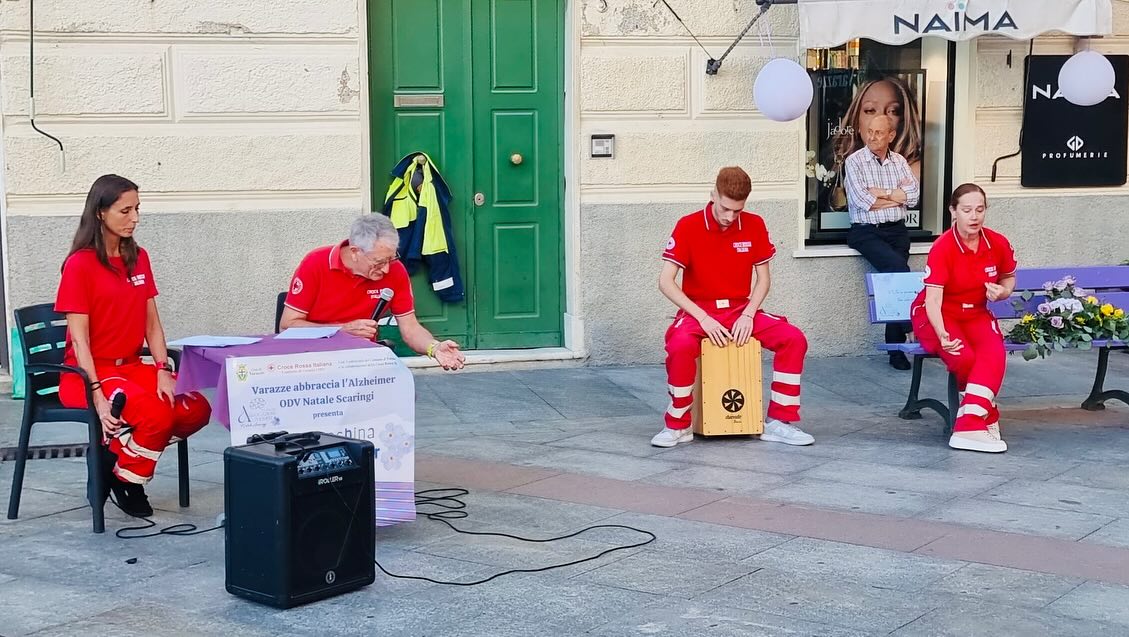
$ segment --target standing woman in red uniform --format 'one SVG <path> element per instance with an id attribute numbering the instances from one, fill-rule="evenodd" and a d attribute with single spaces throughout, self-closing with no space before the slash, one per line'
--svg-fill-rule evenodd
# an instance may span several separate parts
<path id="1" fill-rule="evenodd" d="M 168 364 L 166 340 L 155 302 L 157 291 L 147 252 L 139 247 L 132 236 L 139 222 L 139 200 L 137 184 L 117 175 L 100 176 L 89 191 L 76 235 L 64 264 L 54 309 L 67 316 L 66 364 L 83 368 L 93 385 L 92 395 L 107 445 L 107 485 L 124 511 L 134 516 L 150 516 L 153 512 L 142 486 L 152 478 L 158 458 L 173 437 L 184 438 L 204 427 L 210 420 L 211 407 L 201 394 L 174 395 L 175 377 Z M 87 408 L 84 381 L 75 373 L 64 373 L 60 381 L 59 400 L 68 408 Z M 118 390 L 125 393 L 126 403 L 120 419 L 112 416 L 110 399 Z M 143 363 L 139 354 L 147 343 L 155 364 Z"/>
<path id="2" fill-rule="evenodd" d="M 996 399 L 1005 375 L 1006 355 L 1002 332 L 986 303 L 1007 299 L 1014 290 L 1017 264 L 1011 243 L 1001 234 L 983 226 L 988 203 L 984 191 L 976 184 L 966 183 L 956 188 L 949 200 L 953 226 L 935 241 L 928 255 L 923 289 L 911 306 L 911 322 L 920 342 L 926 351 L 939 355 L 950 371 L 956 375 L 962 397 L 949 444 L 954 449 L 998 453 L 1006 451 L 1008 447 L 1001 437 Z"/>

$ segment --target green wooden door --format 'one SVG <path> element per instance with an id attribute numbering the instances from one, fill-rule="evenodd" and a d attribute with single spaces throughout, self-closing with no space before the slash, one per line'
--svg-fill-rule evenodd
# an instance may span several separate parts
<path id="1" fill-rule="evenodd" d="M 485 196 L 485 204 L 474 208 L 476 304 L 475 313 L 479 348 L 561 346 L 562 237 L 560 124 L 563 99 L 561 80 L 561 12 L 557 0 L 483 0 L 472 3 L 474 87 L 475 186 Z"/>
<path id="2" fill-rule="evenodd" d="M 400 157 L 414 150 L 425 150 L 432 156 L 452 190 L 451 216 L 467 300 L 461 304 L 443 304 L 433 295 L 424 270 L 412 277 L 418 316 L 435 334 L 454 338 L 470 349 L 558 346 L 562 343 L 562 227 L 561 116 L 563 100 L 561 36 L 563 17 L 562 0 L 376 0 L 369 5 L 371 111 L 374 206 L 383 201 L 391 169 Z"/>

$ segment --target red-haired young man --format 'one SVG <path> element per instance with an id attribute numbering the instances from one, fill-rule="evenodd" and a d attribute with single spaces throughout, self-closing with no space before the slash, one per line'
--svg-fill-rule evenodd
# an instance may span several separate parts
<path id="1" fill-rule="evenodd" d="M 720 347 L 732 340 L 743 346 L 752 336 L 775 355 L 771 395 L 762 440 L 795 445 L 810 445 L 815 439 L 792 424 L 799 420 L 800 380 L 808 344 L 803 333 L 784 318 L 764 312 L 760 307 L 770 289 L 769 262 L 776 253 L 762 217 L 743 210 L 752 187 L 748 174 L 740 167 L 726 167 L 719 171 L 709 205 L 680 219 L 665 247 L 659 288 L 679 309 L 666 334 L 668 388 L 671 400 L 665 415 L 665 428 L 651 439 L 652 446 L 669 447 L 693 440 L 690 416 L 692 394 L 702 339 L 707 337 Z M 676 279 L 680 270 L 683 278 L 680 286 Z"/>

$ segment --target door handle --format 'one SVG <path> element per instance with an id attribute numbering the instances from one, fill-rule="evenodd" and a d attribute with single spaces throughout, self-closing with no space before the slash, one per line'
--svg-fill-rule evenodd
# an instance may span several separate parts
<path id="1" fill-rule="evenodd" d="M 510 158 L 511 163 L 516 166 L 521 164 L 523 161 L 523 156 L 519 153 L 513 153 Z"/>
<path id="2" fill-rule="evenodd" d="M 480 192 L 476 192 L 473 197 L 473 202 L 475 206 L 480 206 L 484 205 L 485 201 L 485 197 L 484 193 Z"/>

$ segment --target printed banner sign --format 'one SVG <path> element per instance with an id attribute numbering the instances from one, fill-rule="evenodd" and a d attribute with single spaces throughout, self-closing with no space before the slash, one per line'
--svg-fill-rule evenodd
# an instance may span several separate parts
<path id="1" fill-rule="evenodd" d="M 798 0 L 801 46 L 808 48 L 829 48 L 839 46 L 854 38 L 865 38 L 893 45 L 905 44 L 923 36 L 932 36 L 954 41 L 965 40 L 988 34 L 1001 35 L 1020 40 L 1027 40 L 1049 31 L 1059 31 L 1075 35 L 1108 35 L 1112 33 L 1112 0 Z"/>
<path id="2" fill-rule="evenodd" d="M 1114 90 L 1104 101 L 1093 106 L 1081 107 L 1068 102 L 1058 91 L 1059 72 L 1069 55 L 1039 55 L 1027 57 L 1028 81 L 1024 114 L 1024 130 L 1021 161 L 1021 185 L 1025 187 L 1077 187 L 1118 186 L 1126 184 L 1127 164 L 1127 142 L 1129 138 L 1129 55 L 1107 55 L 1115 70 Z"/>
<path id="3" fill-rule="evenodd" d="M 267 356 L 227 358 L 226 369 L 232 445 L 244 445 L 250 435 L 284 430 L 290 433 L 319 431 L 372 442 L 375 448 L 375 472 L 378 526 L 414 520 L 415 396 L 413 376 L 392 351 L 386 348 L 363 349 Z"/>

